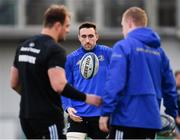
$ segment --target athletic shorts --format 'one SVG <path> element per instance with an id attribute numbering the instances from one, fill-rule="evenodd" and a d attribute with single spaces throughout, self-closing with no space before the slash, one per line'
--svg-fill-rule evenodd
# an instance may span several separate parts
<path id="1" fill-rule="evenodd" d="M 79 132 L 86 133 L 87 135 L 87 137 L 89 137 L 93 139 L 104 139 L 106 138 L 108 134 L 103 132 L 99 129 L 99 117 L 83 117 L 82 116 L 83 120 L 82 122 L 75 122 L 71 119 L 70 118 L 69 116 L 68 119 L 68 127 L 67 132 Z"/>
<path id="2" fill-rule="evenodd" d="M 155 139 L 156 133 L 159 130 L 155 129 L 149 129 L 143 128 L 127 127 L 115 126 L 111 126 L 110 131 L 110 133 L 108 139 L 123 139 L 121 140 L 126 139 Z"/>
<path id="3" fill-rule="evenodd" d="M 60 119 L 24 119 L 20 118 L 20 121 L 22 129 L 27 139 L 64 139 L 66 138 L 64 134 L 63 136 L 64 123 L 64 120 Z"/>

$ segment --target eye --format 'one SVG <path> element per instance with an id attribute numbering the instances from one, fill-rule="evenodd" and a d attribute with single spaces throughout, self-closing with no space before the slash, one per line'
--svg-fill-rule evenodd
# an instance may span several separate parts
<path id="1" fill-rule="evenodd" d="M 81 35 L 82 38 L 86 38 L 88 36 L 84 35 Z"/>
<path id="2" fill-rule="evenodd" d="M 93 38 L 94 36 L 95 35 L 92 34 L 88 35 L 88 38 Z"/>

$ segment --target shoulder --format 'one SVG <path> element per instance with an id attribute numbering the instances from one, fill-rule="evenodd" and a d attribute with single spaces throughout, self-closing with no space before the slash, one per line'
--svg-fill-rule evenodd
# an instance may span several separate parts
<path id="1" fill-rule="evenodd" d="M 66 56 L 69 58 L 73 58 L 76 57 L 82 53 L 82 52 L 81 48 L 79 48 L 75 50 Z"/>
<path id="2" fill-rule="evenodd" d="M 66 63 L 69 63 L 67 64 L 72 63 L 76 63 L 74 62 L 79 61 L 79 57 L 83 55 L 83 53 L 81 49 L 82 48 L 79 48 L 75 50 L 74 51 L 67 55 L 67 59 Z"/>
<path id="3" fill-rule="evenodd" d="M 169 61 L 169 59 L 167 55 L 162 47 L 160 47 L 158 48 L 161 58 L 162 58 L 162 62 L 165 63 L 167 61 Z"/>
<path id="4" fill-rule="evenodd" d="M 131 48 L 129 44 L 127 39 L 123 39 L 118 41 L 113 45 L 113 52 L 119 52 L 120 51 L 126 54 L 129 54 L 131 52 Z"/>
<path id="5" fill-rule="evenodd" d="M 109 46 L 105 45 L 97 44 L 97 47 L 100 49 L 106 49 L 104 50 L 108 49 L 106 50 L 111 49 Z"/>
<path id="6" fill-rule="evenodd" d="M 56 43 L 55 42 L 52 46 L 52 48 L 62 52 L 65 53 L 65 49 L 60 45 Z"/>
<path id="7" fill-rule="evenodd" d="M 128 39 L 123 39 L 118 41 L 113 45 L 117 47 L 120 46 L 126 46 L 124 45 L 128 44 Z"/>
<path id="8" fill-rule="evenodd" d="M 107 52 L 111 52 L 112 50 L 112 48 L 108 46 L 104 45 L 102 45 L 98 44 L 97 46 L 98 50 Z"/>
<path id="9" fill-rule="evenodd" d="M 61 47 L 63 46 L 61 46 L 55 42 L 51 42 L 51 40 L 49 44 L 44 44 L 46 45 L 42 46 L 43 49 L 42 54 L 43 54 L 45 58 L 50 60 L 51 59 L 57 59 L 55 60 L 65 62 L 66 60 L 66 51 Z"/>
<path id="10" fill-rule="evenodd" d="M 113 46 L 113 51 L 114 49 L 122 49 L 125 48 L 125 46 L 127 46 L 127 41 L 125 39 L 117 41 Z M 126 48 L 128 48 L 126 47 Z"/>
<path id="11" fill-rule="evenodd" d="M 22 43 L 22 46 L 27 46 L 30 42 L 37 43 L 37 42 L 39 39 L 40 38 L 39 35 L 34 35 L 36 36 L 33 36 L 29 38 Z"/>

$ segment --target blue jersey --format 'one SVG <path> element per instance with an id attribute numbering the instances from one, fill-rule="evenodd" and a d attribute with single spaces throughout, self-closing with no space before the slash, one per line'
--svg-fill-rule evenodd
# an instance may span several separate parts
<path id="1" fill-rule="evenodd" d="M 160 39 L 158 35 L 149 28 L 138 28 L 128 33 L 130 34 L 123 40 L 119 41 L 113 46 L 113 50 L 110 65 L 110 76 L 108 79 L 103 100 L 104 98 L 104 103 L 102 109 L 102 116 L 111 116 L 111 125 L 115 125 L 129 127 L 150 128 L 157 129 L 161 129 L 160 110 L 160 103 L 163 96 L 164 100 L 164 104 L 166 108 L 165 112 L 175 118 L 177 114 L 177 99 L 176 86 L 172 71 L 169 64 L 169 61 L 163 50 L 160 46 Z"/>
<path id="2" fill-rule="evenodd" d="M 110 61 L 111 52 L 112 49 L 106 46 L 102 45 L 96 45 L 93 50 L 90 51 L 94 53 L 97 55 L 97 56 L 99 60 L 99 69 L 96 75 L 90 79 L 87 79 L 83 78 L 80 72 L 79 66 L 81 58 L 82 58 L 87 51 L 81 46 L 81 47 L 73 52 L 67 56 L 67 59 L 65 67 L 66 72 L 66 76 L 68 80 L 68 84 L 69 83 L 77 89 L 82 92 L 87 93 L 94 94 L 100 96 L 102 96 L 104 93 L 104 88 Z M 84 102 L 77 101 L 62 97 L 62 102 L 64 110 L 67 110 L 68 107 L 72 107 L 76 109 L 77 111 L 76 115 L 87 117 L 96 116 L 100 116 L 101 111 L 100 107 L 96 107 L 92 105 L 87 104 Z"/>

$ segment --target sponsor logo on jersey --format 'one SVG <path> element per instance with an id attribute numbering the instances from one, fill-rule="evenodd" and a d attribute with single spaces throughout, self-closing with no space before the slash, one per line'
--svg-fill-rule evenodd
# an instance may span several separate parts
<path id="1" fill-rule="evenodd" d="M 147 48 L 136 48 L 137 53 L 138 52 L 141 52 L 155 55 L 160 56 L 160 53 L 158 51 Z"/>
<path id="2" fill-rule="evenodd" d="M 18 61 L 20 62 L 24 62 L 28 63 L 35 64 L 36 60 L 36 58 L 37 57 L 26 54 L 21 54 L 20 56 L 19 54 Z M 21 52 L 29 52 L 33 53 L 38 54 L 40 53 L 40 49 L 32 48 L 36 45 L 35 44 L 34 42 L 30 42 L 29 45 L 29 47 L 24 47 L 23 45 L 20 49 Z"/>
<path id="3" fill-rule="evenodd" d="M 40 53 L 40 50 L 35 48 L 23 47 L 21 47 L 20 51 L 28 52 L 32 52 L 38 54 Z"/>
<path id="4" fill-rule="evenodd" d="M 33 64 L 35 64 L 36 60 L 36 57 L 31 56 L 27 55 L 19 55 L 18 60 L 20 62 L 27 62 Z"/>
<path id="5" fill-rule="evenodd" d="M 29 42 L 29 47 L 34 47 L 35 45 L 34 41 L 33 43 L 32 41 L 30 44 Z"/>
<path id="6" fill-rule="evenodd" d="M 99 61 L 104 61 L 104 56 L 103 55 L 99 55 L 98 57 Z"/>

